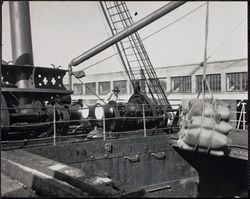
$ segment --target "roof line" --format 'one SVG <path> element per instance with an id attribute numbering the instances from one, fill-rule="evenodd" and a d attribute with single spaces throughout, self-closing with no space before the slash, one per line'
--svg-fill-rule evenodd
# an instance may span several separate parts
<path id="1" fill-rule="evenodd" d="M 224 60 L 220 60 L 216 61 L 218 60 L 215 61 L 207 62 L 209 64 L 217 63 L 228 62 L 237 61 L 241 61 L 248 60 L 248 58 L 242 58 L 238 59 Z M 201 63 L 191 63 L 193 64 L 188 64 L 176 65 L 161 67 L 153 68 L 156 69 L 168 68 L 175 67 L 180 67 L 187 66 L 198 65 Z M 110 72 L 106 73 L 92 74 L 93 75 L 97 75 L 110 74 Z M 119 73 L 123 72 L 122 73 L 126 71 L 117 71 L 115 72 L 111 72 L 114 73 Z"/>
<path id="2" fill-rule="evenodd" d="M 207 62 L 209 64 L 217 63 L 228 62 L 237 61 L 241 61 L 248 60 L 248 58 L 242 58 L 240 59 L 223 60 L 219 60 Z M 199 65 L 201 63 L 194 63 L 190 64 L 186 64 L 176 65 L 161 67 L 158 67 L 159 70 L 159 68 L 174 67 L 189 66 L 195 65 Z"/>

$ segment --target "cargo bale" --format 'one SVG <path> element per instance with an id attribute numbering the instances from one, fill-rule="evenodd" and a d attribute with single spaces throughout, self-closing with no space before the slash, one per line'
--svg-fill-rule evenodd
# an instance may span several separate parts
<path id="1" fill-rule="evenodd" d="M 232 125 L 227 122 L 223 121 L 220 121 L 217 125 L 216 123 L 216 128 L 215 129 L 219 132 L 220 132 L 226 135 L 233 130 L 233 129 Z"/>
<path id="2" fill-rule="evenodd" d="M 199 138 L 199 144 L 198 146 L 202 148 L 208 148 L 210 144 L 211 141 L 211 149 L 220 149 L 227 146 L 228 142 L 228 140 L 227 136 L 216 131 L 205 129 L 198 128 L 194 128 L 189 130 L 182 133 L 185 133 L 183 137 L 183 141 L 187 144 L 191 146 L 195 146 Z M 212 136 L 214 133 L 214 135 L 212 140 Z M 200 138 L 199 136 L 200 134 Z"/>
<path id="3" fill-rule="evenodd" d="M 231 131 L 232 131 L 232 126 L 228 123 L 223 121 L 219 121 L 219 123 L 216 122 L 215 119 L 214 119 L 210 117 L 204 117 L 203 124 L 203 128 L 211 130 L 215 128 L 215 130 L 226 135 Z M 194 128 L 201 127 L 202 117 L 203 116 L 193 116 L 190 120 L 189 124 L 187 121 L 186 123 L 190 129 Z"/>
<path id="4" fill-rule="evenodd" d="M 231 112 L 229 108 L 224 104 L 219 104 L 217 108 L 217 110 L 218 114 L 221 119 L 221 120 L 228 121 L 230 117 Z"/>
<path id="5" fill-rule="evenodd" d="M 189 120 L 192 116 L 201 116 L 203 111 L 203 102 L 201 101 L 197 101 L 197 103 L 193 104 L 189 111 L 188 116 Z M 213 104 L 208 103 L 210 102 L 205 102 L 204 112 L 204 116 L 210 117 L 211 116 L 215 116 L 216 114 L 215 110 L 214 109 Z"/>
<path id="6" fill-rule="evenodd" d="M 193 151 L 195 150 L 194 147 L 187 144 L 182 140 L 184 139 L 179 139 L 176 144 L 177 144 L 177 146 L 181 149 L 189 151 Z M 218 156 L 222 156 L 224 155 L 224 151 L 220 150 L 211 150 L 210 149 L 209 154 Z M 207 153 L 207 149 L 203 148 L 198 148 L 197 151 L 200 152 Z"/>
<path id="7" fill-rule="evenodd" d="M 202 116 L 192 116 L 190 119 L 189 128 L 194 128 L 201 127 L 202 123 L 201 125 L 202 121 Z M 209 129 L 213 129 L 215 125 L 215 123 L 216 123 L 214 119 L 210 117 L 204 117 L 203 123 L 203 127 Z"/>

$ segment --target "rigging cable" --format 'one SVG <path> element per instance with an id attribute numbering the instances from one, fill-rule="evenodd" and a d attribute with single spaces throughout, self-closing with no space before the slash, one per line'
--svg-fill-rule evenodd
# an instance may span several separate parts
<path id="1" fill-rule="evenodd" d="M 177 22 L 187 16 L 194 12 L 206 4 L 205 2 L 204 4 L 203 4 L 191 11 L 174 21 L 170 23 L 151 34 L 142 39 L 142 41 L 147 39 L 152 36 Z M 215 53 L 220 48 L 224 45 L 224 44 L 230 37 L 234 32 L 246 19 L 244 18 L 241 22 L 234 27 L 234 28 L 227 36 L 216 48 L 206 59 L 207 62 Z M 85 68 L 82 70 L 85 70 L 91 67 L 103 62 L 104 61 L 109 59 L 118 54 L 119 53 L 114 53 L 116 54 L 113 54 Z M 180 86 L 185 82 L 183 78 L 182 82 L 181 80 L 175 89 L 173 89 L 173 88 L 168 92 L 167 96 L 168 96 L 175 91 L 174 90 L 178 88 Z M 203 62 L 198 65 L 198 69 L 197 67 L 192 71 L 189 74 L 191 75 L 200 69 L 200 67 Z M 127 49 L 131 48 L 132 47 L 128 47 L 124 49 L 121 51 L 125 51 Z M 105 27 L 105 28 L 107 32 L 106 25 Z"/>
<path id="2" fill-rule="evenodd" d="M 201 125 L 200 132 L 196 141 L 195 148 L 194 146 L 194 151 L 196 151 L 199 145 L 200 141 L 201 135 L 203 132 L 204 121 L 205 105 L 205 85 L 210 86 L 207 84 L 206 77 L 206 71 L 207 61 L 206 63 L 207 57 L 207 50 L 208 32 L 208 28 L 209 22 L 208 24 L 209 12 L 209 2 L 207 1 L 206 17 L 205 26 L 205 40 L 204 57 L 203 73 L 202 84 L 202 112 Z"/>
<path id="3" fill-rule="evenodd" d="M 216 51 L 219 51 L 217 50 L 224 45 L 222 44 L 226 44 L 225 43 L 230 37 L 234 32 L 246 19 L 245 18 L 238 24 L 234 27 L 234 28 L 227 36 L 215 49 L 206 59 L 207 62 L 212 56 L 213 55 L 214 55 Z M 168 96 L 174 92 L 174 90 L 176 89 L 183 84 L 185 79 L 183 78 L 176 87 L 175 89 L 173 87 L 168 93 L 167 96 Z M 193 69 L 194 70 L 190 72 L 187 76 L 189 76 L 193 74 L 198 71 L 201 67 L 203 63 L 202 61 L 197 67 Z M 226 67 L 236 64 L 242 60 L 240 60 L 235 63 L 230 64 L 226 66 Z"/>
<path id="4" fill-rule="evenodd" d="M 204 4 L 203 4 L 200 6 L 194 9 L 188 13 L 186 14 L 174 21 L 169 24 L 168 24 L 162 28 L 153 33 L 142 39 L 142 41 L 147 39 L 152 36 L 161 31 L 167 27 L 171 26 L 172 25 L 185 17 L 189 15 L 200 8 L 206 4 L 205 2 Z M 104 59 L 97 62 L 83 69 L 84 70 L 85 70 L 102 62 L 118 54 L 119 53 L 114 53 L 116 54 L 113 54 L 105 58 Z M 129 48 L 125 48 L 124 50 L 131 48 L 132 47 L 127 47 Z"/>
<path id="5" fill-rule="evenodd" d="M 238 25 L 234 27 L 234 28 L 227 36 L 221 43 L 222 44 L 218 45 L 216 49 L 208 56 L 207 60 L 222 46 L 230 37 L 233 33 L 246 19 L 245 17 Z"/>
<path id="6" fill-rule="evenodd" d="M 110 35 L 108 29 L 104 20 L 103 17 L 101 17 L 103 23 L 105 28 L 106 34 L 107 32 L 108 37 L 110 37 Z M 102 16 L 102 12 L 100 6 L 100 2 L 97 2 L 98 6 L 97 4 L 99 12 L 101 16 Z M 112 45 L 114 51 L 116 52 L 115 55 L 118 55 L 118 53 L 114 45 Z M 118 59 L 121 65 L 122 65 L 121 61 L 119 56 L 117 56 Z"/>
<path id="7" fill-rule="evenodd" d="M 214 55 L 217 50 L 228 40 L 233 33 L 246 19 L 244 18 L 228 35 L 225 40 L 222 41 L 212 53 L 208 56 L 206 60 L 209 60 L 210 59 L 212 55 Z M 184 18 L 184 16 L 187 16 L 201 7 L 205 5 L 206 4 L 202 4 L 202 5 L 193 10 L 185 15 L 171 23 L 167 25 L 153 33 L 142 39 L 142 41 L 145 40 L 159 32 L 167 27 L 169 27 L 169 26 L 174 24 L 174 22 L 176 22 L 183 18 Z M 92 67 L 109 59 L 118 54 L 119 53 L 114 53 L 116 54 L 113 54 L 93 64 L 83 69 L 84 70 L 85 70 Z M 132 47 L 128 47 L 121 51 L 124 51 Z"/>
<path id="8" fill-rule="evenodd" d="M 174 24 L 187 16 L 191 14 L 206 4 L 205 2 L 204 4 L 203 4 L 191 11 L 181 17 L 167 25 L 154 32 L 141 40 L 144 40 L 156 34 L 157 33 L 158 33 L 168 27 Z"/>
<path id="9" fill-rule="evenodd" d="M 102 99 L 93 91 L 84 83 L 80 80 L 81 79 L 76 77 L 81 83 L 83 85 L 92 93 L 99 99 L 103 102 L 105 103 L 103 104 L 108 104 Z"/>
<path id="10" fill-rule="evenodd" d="M 221 48 L 234 32 L 246 19 L 244 18 L 241 22 L 234 27 L 234 28 L 227 36 L 215 49 L 206 59 L 207 62 L 215 53 L 217 51 Z M 171 89 L 167 94 L 166 96 L 168 96 L 174 92 L 174 90 L 178 88 L 180 86 L 185 82 L 183 78 L 176 87 Z M 102 62 L 112 57 L 117 54 L 112 54 L 114 55 L 109 56 L 104 59 L 97 62 L 96 63 L 85 68 L 84 70 L 89 68 Z M 195 69 L 188 74 L 189 75 L 191 75 L 196 72 L 201 68 L 201 64 L 203 64 L 203 62 L 201 62 Z M 144 40 L 155 34 L 154 32 L 153 34 L 152 34 L 148 36 L 141 40 Z M 121 51 L 124 51 L 131 47 L 129 47 L 123 50 Z M 204 4 L 199 7 L 195 9 L 197 9 L 204 5 Z M 232 65 L 237 64 L 235 63 L 231 64 L 229 65 Z M 160 29 L 163 30 L 164 28 L 164 27 Z M 169 24 L 166 26 L 165 27 L 169 26 Z M 155 31 L 158 32 L 160 31 Z"/>

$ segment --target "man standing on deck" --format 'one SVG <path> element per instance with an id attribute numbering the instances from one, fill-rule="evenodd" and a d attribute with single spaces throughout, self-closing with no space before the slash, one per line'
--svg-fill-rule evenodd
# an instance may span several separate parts
<path id="1" fill-rule="evenodd" d="M 112 101 L 118 102 L 119 98 L 119 95 L 118 95 L 120 91 L 118 87 L 116 85 L 113 90 L 112 89 L 112 93 L 111 91 L 107 96 L 106 95 L 105 102 L 109 103 L 107 102 Z"/>

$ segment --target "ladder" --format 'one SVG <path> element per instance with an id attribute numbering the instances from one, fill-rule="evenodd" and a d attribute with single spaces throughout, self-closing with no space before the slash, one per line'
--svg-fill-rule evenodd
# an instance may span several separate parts
<path id="1" fill-rule="evenodd" d="M 162 87 L 150 60 L 139 35 L 137 31 L 129 36 L 122 40 L 116 44 L 117 50 L 122 62 L 125 69 L 128 75 L 134 90 L 136 89 L 135 80 L 139 80 L 141 92 L 149 92 L 154 103 L 160 105 L 166 105 L 170 106 L 169 102 L 167 98 L 164 90 Z M 134 23 L 129 11 L 124 1 L 101 1 L 100 4 L 111 31 L 113 35 L 114 35 L 130 26 Z"/>

